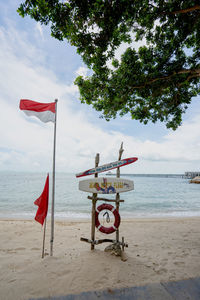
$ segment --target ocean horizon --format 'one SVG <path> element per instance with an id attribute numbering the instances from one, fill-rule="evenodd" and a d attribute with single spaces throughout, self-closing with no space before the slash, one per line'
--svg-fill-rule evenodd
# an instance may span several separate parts
<path id="1" fill-rule="evenodd" d="M 199 193 L 200 185 L 196 184 L 190 184 L 188 179 L 184 177 L 184 174 L 121 174 L 121 178 L 129 179 L 134 181 L 134 190 L 124 193 L 120 193 L 120 198 L 126 201 L 120 204 L 120 216 L 125 219 L 130 218 L 151 218 L 174 217 L 185 217 L 200 216 L 200 208 Z M 39 197 L 43 190 L 46 178 L 45 172 L 9 172 L 0 172 L 0 219 L 34 219 L 38 207 L 34 205 L 34 201 Z M 55 197 L 55 219 L 89 219 L 91 216 L 91 201 L 87 198 L 90 193 L 79 191 L 78 184 L 80 180 L 88 178 L 93 178 L 93 176 L 88 176 L 84 178 L 76 178 L 74 173 L 68 173 L 56 172 Z M 50 218 L 51 211 L 52 181 L 52 177 L 50 172 L 49 209 L 48 218 Z M 105 198 L 115 199 L 115 195 L 104 195 Z M 104 172 L 98 176 L 108 176 Z M 97 206 L 104 202 L 98 201 Z"/>

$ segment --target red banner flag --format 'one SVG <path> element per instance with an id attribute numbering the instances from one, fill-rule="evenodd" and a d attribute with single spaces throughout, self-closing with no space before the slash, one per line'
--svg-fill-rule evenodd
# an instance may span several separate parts
<path id="1" fill-rule="evenodd" d="M 45 219 L 47 215 L 48 209 L 49 191 L 49 175 L 48 173 L 47 178 L 45 184 L 44 189 L 41 195 L 38 199 L 35 200 L 34 204 L 38 206 L 38 209 L 35 218 L 36 221 L 43 225 Z"/>
<path id="2" fill-rule="evenodd" d="M 55 122 L 55 102 L 51 103 L 41 103 L 34 101 L 26 99 L 21 99 L 20 102 L 20 106 L 19 104 L 20 110 L 22 110 L 26 115 L 30 116 L 34 116 L 38 118 L 43 122 Z"/>

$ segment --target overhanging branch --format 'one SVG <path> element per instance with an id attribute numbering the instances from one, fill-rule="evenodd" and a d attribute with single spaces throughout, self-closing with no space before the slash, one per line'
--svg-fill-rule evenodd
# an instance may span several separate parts
<path id="1" fill-rule="evenodd" d="M 200 10 L 200 5 L 195 5 L 195 6 L 188 8 L 175 11 L 171 12 L 168 13 L 170 14 L 183 14 L 197 10 Z"/>
<path id="2" fill-rule="evenodd" d="M 181 70 L 177 72 L 175 72 L 167 76 L 159 77 L 158 77 L 154 79 L 152 79 L 146 82 L 142 85 L 137 86 L 133 86 L 132 88 L 137 89 L 145 88 L 146 86 L 151 84 L 157 81 L 160 81 L 170 79 L 174 76 L 182 74 L 189 74 L 188 78 L 186 79 L 190 79 L 195 77 L 197 77 L 195 78 L 200 77 L 200 69 L 191 70 L 190 68 L 190 70 L 184 69 Z"/>

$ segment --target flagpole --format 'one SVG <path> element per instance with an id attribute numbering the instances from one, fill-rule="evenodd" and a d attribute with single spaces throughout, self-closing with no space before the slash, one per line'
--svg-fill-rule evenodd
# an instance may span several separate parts
<path id="1" fill-rule="evenodd" d="M 45 243 L 46 229 L 46 224 L 47 214 L 44 221 L 44 226 L 43 237 L 43 241 L 42 254 L 42 258 L 44 258 L 45 247 Z M 49 180 L 48 182 L 48 203 L 49 201 Z M 49 173 L 47 173 L 47 178 L 49 178 Z M 47 208 L 47 212 L 48 214 L 48 210 Z"/>
<path id="2" fill-rule="evenodd" d="M 42 258 L 44 258 L 45 242 L 46 228 L 46 218 L 48 217 L 46 217 L 44 222 L 44 226 L 43 237 L 43 241 L 42 254 Z"/>
<path id="3" fill-rule="evenodd" d="M 51 231 L 50 248 L 50 256 L 53 256 L 53 250 L 54 232 L 54 210 L 55 192 L 55 162 L 56 144 L 56 130 L 57 112 L 57 104 L 58 100 L 56 98 L 55 100 L 55 114 L 54 131 L 54 138 L 53 155 L 53 165 L 52 182 L 52 200 L 51 217 Z"/>

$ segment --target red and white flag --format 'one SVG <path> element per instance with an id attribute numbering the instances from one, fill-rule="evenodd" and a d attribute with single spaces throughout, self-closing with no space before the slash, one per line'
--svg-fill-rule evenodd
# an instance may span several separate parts
<path id="1" fill-rule="evenodd" d="M 41 103 L 30 100 L 25 99 L 22 99 L 21 98 L 19 107 L 26 115 L 31 116 L 35 116 L 41 120 L 43 122 L 55 122 L 55 107 L 56 103 L 55 102 L 49 103 Z"/>
<path id="2" fill-rule="evenodd" d="M 45 184 L 44 189 L 40 197 L 36 200 L 35 200 L 34 204 L 38 206 L 38 209 L 35 218 L 36 221 L 43 225 L 45 219 L 47 215 L 48 210 L 49 192 L 49 175 L 48 173 L 47 178 Z"/>

